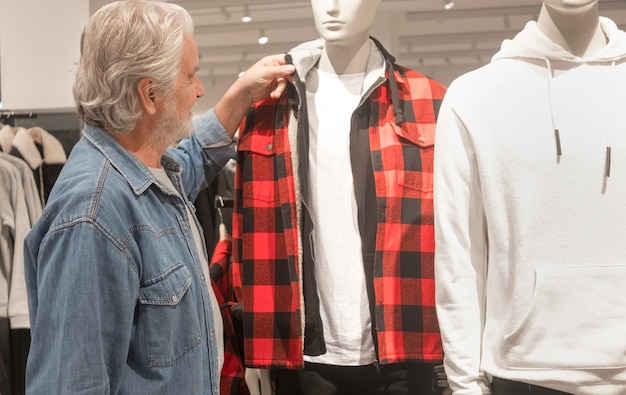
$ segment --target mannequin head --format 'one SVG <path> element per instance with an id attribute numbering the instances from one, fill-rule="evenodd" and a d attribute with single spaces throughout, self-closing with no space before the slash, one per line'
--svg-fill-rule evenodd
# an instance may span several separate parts
<path id="1" fill-rule="evenodd" d="M 329 43 L 343 45 L 341 44 L 361 46 L 368 38 L 369 34 L 369 30 L 373 23 L 375 18 L 378 6 L 382 0 L 311 0 L 312 9 L 316 28 L 321 37 Z"/>

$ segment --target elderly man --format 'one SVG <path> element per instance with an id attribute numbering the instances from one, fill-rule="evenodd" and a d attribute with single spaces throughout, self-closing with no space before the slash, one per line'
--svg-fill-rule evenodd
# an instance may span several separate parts
<path id="1" fill-rule="evenodd" d="M 191 201 L 235 152 L 232 137 L 247 108 L 256 100 L 280 96 L 294 67 L 285 65 L 283 55 L 263 59 L 235 82 L 213 109 L 191 122 L 191 108 L 204 91 L 197 74 L 199 60 L 190 15 L 179 6 L 162 2 L 129 0 L 108 4 L 94 14 L 85 29 L 81 41 L 81 57 L 73 91 L 78 111 L 85 123 L 82 139 L 77 143 L 50 196 L 41 219 L 25 240 L 26 276 L 31 320 L 32 340 L 27 366 L 27 394 L 217 394 L 223 354 L 221 315 L 209 282 L 205 248 Z"/>

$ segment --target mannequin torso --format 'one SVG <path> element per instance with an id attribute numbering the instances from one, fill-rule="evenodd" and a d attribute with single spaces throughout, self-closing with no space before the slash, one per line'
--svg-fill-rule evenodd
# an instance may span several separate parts
<path id="1" fill-rule="evenodd" d="M 297 71 L 293 90 L 276 102 L 268 102 L 254 108 L 240 135 L 237 190 L 243 191 L 256 180 L 264 180 L 262 188 L 254 188 L 252 200 L 241 199 L 235 207 L 237 221 L 241 225 L 254 214 L 255 224 L 267 223 L 260 218 L 271 212 L 282 214 L 266 221 L 275 224 L 276 251 L 262 259 L 253 243 L 242 243 L 245 238 L 267 230 L 235 226 L 234 243 L 242 248 L 242 256 L 265 260 L 270 270 L 284 276 L 282 243 L 290 243 L 292 232 L 302 245 L 293 257 L 302 264 L 299 272 L 289 272 L 289 279 L 296 286 L 295 291 L 255 307 L 253 302 L 247 306 L 246 294 L 254 298 L 256 284 L 284 289 L 284 280 L 261 278 L 262 271 L 251 272 L 234 253 L 234 267 L 254 276 L 253 281 L 241 286 L 244 306 L 254 324 L 248 338 L 265 340 L 246 349 L 248 366 L 275 366 L 276 395 L 373 394 L 388 372 L 375 372 L 377 360 L 407 371 L 409 393 L 427 393 L 432 387 L 433 364 L 441 362 L 442 354 L 437 322 L 433 319 L 435 306 L 415 300 L 412 284 L 419 281 L 411 273 L 423 258 L 422 265 L 430 265 L 430 252 L 435 248 L 417 239 L 431 240 L 429 226 L 419 232 L 412 231 L 431 216 L 431 195 L 418 193 L 395 182 L 387 183 L 398 171 L 429 189 L 429 178 L 415 169 L 431 169 L 434 124 L 445 87 L 418 72 L 398 65 L 382 45 L 368 34 L 381 0 L 311 0 L 317 30 L 321 38 L 297 46 L 289 53 Z M 273 152 L 261 161 L 251 160 L 260 135 L 271 136 L 275 143 L 262 146 Z M 263 213 L 247 204 L 265 192 L 278 197 L 270 204 L 281 211 L 263 209 Z M 251 395 L 267 394 L 262 385 L 256 386 L 259 370 L 247 369 L 246 378 L 251 381 Z M 400 240 L 389 238 L 387 243 L 375 243 L 385 238 L 380 230 L 390 226 L 403 234 Z M 432 296 L 435 290 L 426 286 L 421 293 Z M 382 214 L 365 217 L 359 215 L 377 210 Z M 414 256 L 416 246 L 428 254 Z M 426 279 L 431 271 L 425 269 L 418 277 Z M 304 333 L 298 329 L 294 322 L 304 324 Z M 286 310 L 295 321 L 286 321 Z M 423 129 L 415 127 L 418 123 L 429 125 Z M 382 206 L 388 207 L 389 213 L 380 212 Z M 389 256 L 378 262 L 376 256 Z M 402 212 L 412 213 L 400 219 Z M 298 102 L 300 106 L 284 105 Z"/>
<path id="2" fill-rule="evenodd" d="M 626 100 L 626 33 L 612 20 L 599 16 L 598 0 L 544 0 L 537 21 L 529 21 L 513 39 L 505 40 L 489 64 L 457 78 L 447 90 L 437 122 L 435 147 L 434 190 L 436 249 L 435 267 L 437 315 L 444 341 L 445 371 L 453 393 L 486 393 L 502 395 L 518 392 L 544 394 L 622 394 L 626 378 L 623 361 L 608 359 L 591 368 L 588 350 L 607 340 L 602 356 L 611 354 L 605 350 L 619 349 L 610 334 L 615 326 L 603 318 L 599 321 L 593 347 L 583 345 L 591 336 L 578 330 L 594 321 L 584 309 L 609 317 L 611 305 L 595 302 L 591 291 L 576 302 L 584 283 L 603 290 L 615 283 L 620 288 L 619 277 L 604 274 L 613 266 L 598 266 L 571 285 L 574 292 L 566 291 L 566 272 L 587 266 L 589 260 L 611 262 L 621 259 L 618 233 L 626 230 L 612 214 L 626 185 L 615 182 L 615 147 L 625 147 L 626 140 L 620 131 L 626 121 L 622 109 Z M 576 310 L 553 306 L 557 299 Z M 570 215 L 583 210 L 589 218 Z M 588 234 L 598 234 L 597 240 L 587 239 Z M 556 313 L 570 313 L 569 317 L 556 317 Z M 553 285 L 543 281 L 548 277 L 555 279 Z M 591 222 L 598 226 L 597 230 L 588 229 Z M 558 248 L 558 240 L 568 240 Z M 552 208 L 543 203 L 554 201 Z M 576 185 L 568 192 L 567 185 Z"/>

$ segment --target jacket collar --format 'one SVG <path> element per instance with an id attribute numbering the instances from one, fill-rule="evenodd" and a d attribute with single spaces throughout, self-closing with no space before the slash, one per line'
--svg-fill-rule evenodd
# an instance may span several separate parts
<path id="1" fill-rule="evenodd" d="M 13 140 L 15 136 L 15 132 L 12 126 L 8 125 L 0 125 L 0 149 L 4 152 L 9 153 L 11 148 Z"/>
<path id="2" fill-rule="evenodd" d="M 140 195 L 148 189 L 151 184 L 157 184 L 162 189 L 167 192 L 157 181 L 146 165 L 125 149 L 108 133 L 102 129 L 92 125 L 86 124 L 84 128 L 83 135 L 92 145 L 106 157 L 114 168 L 123 176 L 134 191 L 136 195 Z M 164 155 L 161 160 L 161 163 L 166 172 L 180 172 L 181 168 L 178 163 L 168 156 Z"/>
<path id="3" fill-rule="evenodd" d="M 19 126 L 12 142 L 12 147 L 17 150 L 22 157 L 29 165 L 33 169 L 39 168 L 43 163 L 50 164 L 64 164 L 67 158 L 63 146 L 55 137 L 45 130 L 39 127 L 35 127 L 28 129 Z M 41 137 L 41 142 L 35 142 L 34 135 L 35 133 Z"/>
<path id="4" fill-rule="evenodd" d="M 402 108 L 400 104 L 396 77 L 395 72 L 395 59 L 384 47 L 378 40 L 370 36 L 372 44 L 368 61 L 364 83 L 364 98 L 368 96 L 370 91 L 374 87 L 387 75 L 389 82 L 391 93 L 391 98 L 395 116 L 395 123 L 400 124 L 404 122 L 404 117 Z M 306 76 L 311 69 L 317 64 L 321 56 L 324 45 L 324 39 L 318 37 L 318 39 L 300 44 L 288 52 L 287 57 L 287 62 L 294 64 L 296 71 L 301 81 L 305 81 Z"/>
<path id="5" fill-rule="evenodd" d="M 321 57 L 324 46 L 325 40 L 319 37 L 318 39 L 300 44 L 292 49 L 288 53 L 288 61 L 294 64 L 297 73 L 304 82 L 309 71 L 316 66 Z M 377 81 L 380 77 L 384 75 L 386 64 L 386 60 L 383 55 L 388 53 L 379 50 L 382 46 L 377 40 L 370 38 L 373 43 L 371 48 L 367 66 L 364 87 L 369 87 Z"/>

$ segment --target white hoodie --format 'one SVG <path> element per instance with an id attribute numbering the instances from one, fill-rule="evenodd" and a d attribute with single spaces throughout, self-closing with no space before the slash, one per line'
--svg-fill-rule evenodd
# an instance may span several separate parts
<path id="1" fill-rule="evenodd" d="M 603 395 L 626 395 L 626 35 L 611 21 L 601 17 L 601 26 L 609 41 L 607 46 L 591 58 L 576 57 L 550 41 L 532 21 L 512 40 L 506 40 L 490 64 L 458 78 L 450 86 L 443 102 L 436 132 L 434 182 L 436 246 L 436 299 L 438 316 L 444 344 L 446 372 L 455 395 L 490 394 L 489 380 L 492 376 L 534 384 L 574 394 Z"/>

